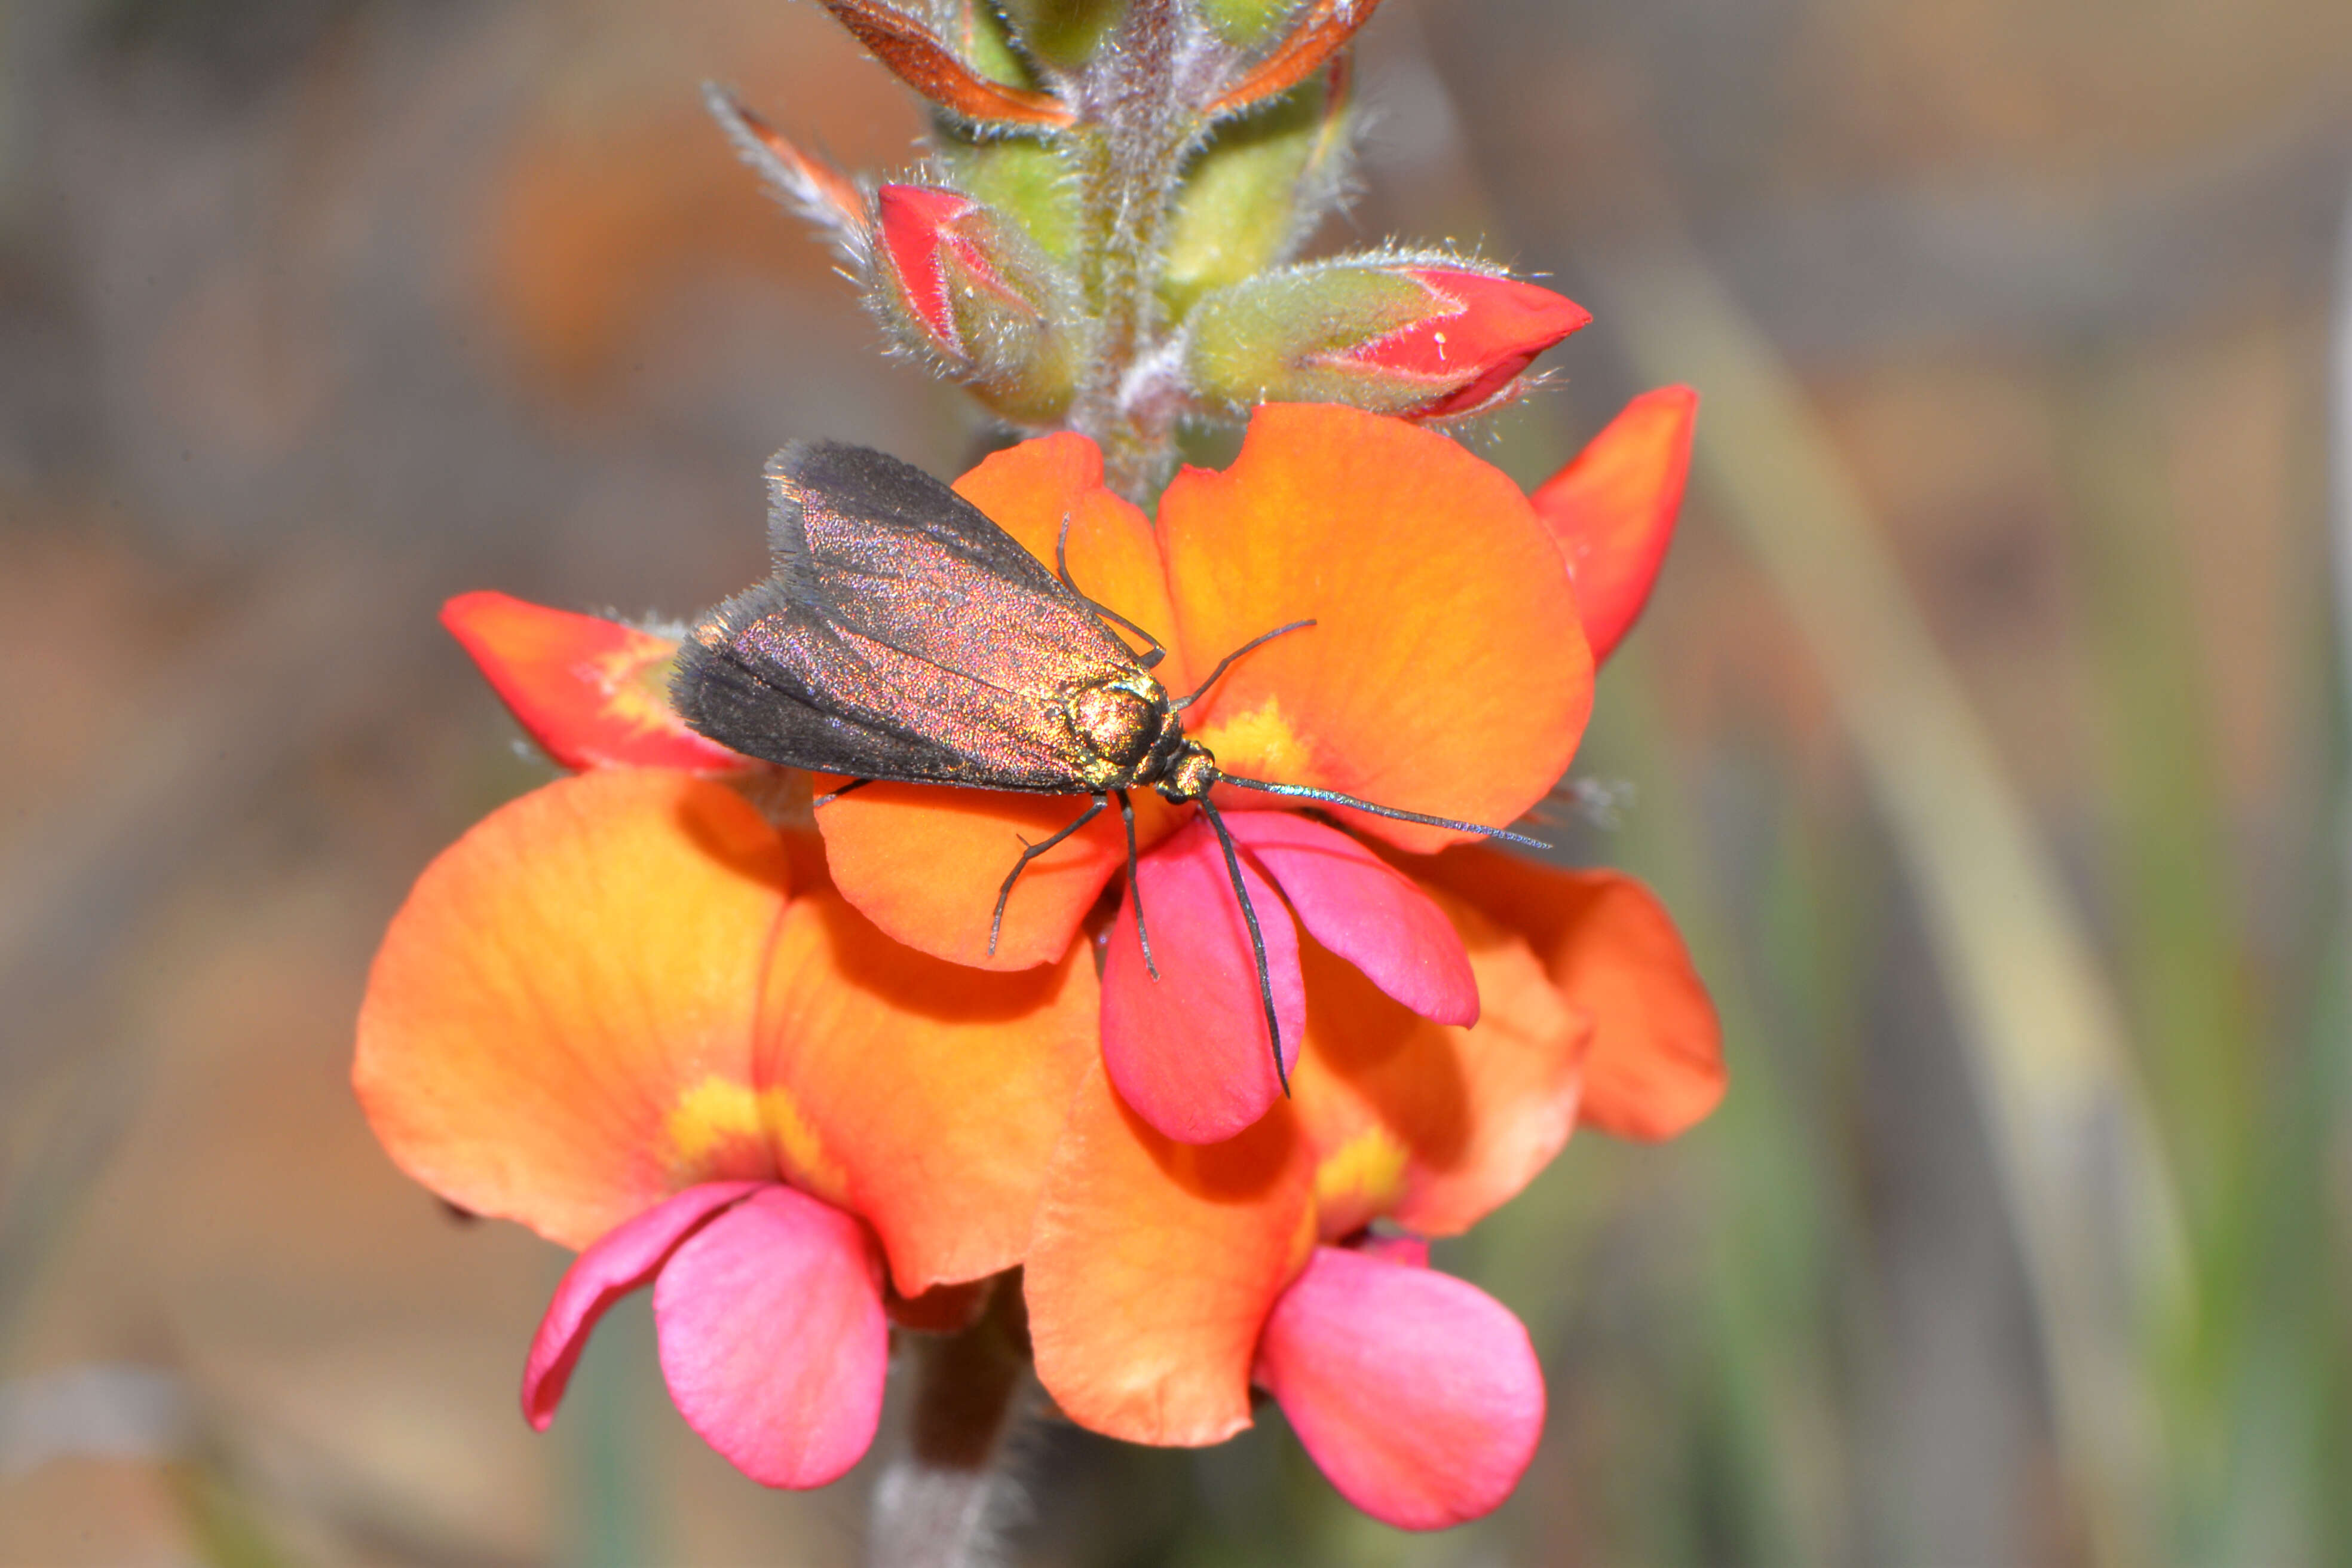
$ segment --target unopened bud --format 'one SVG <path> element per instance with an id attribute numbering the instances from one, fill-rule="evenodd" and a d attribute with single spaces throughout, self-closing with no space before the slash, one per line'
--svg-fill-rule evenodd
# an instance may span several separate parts
<path id="1" fill-rule="evenodd" d="M 1029 425 L 1052 421 L 1064 411 L 1073 393 L 1076 359 L 1070 323 L 1078 320 L 1066 278 L 1013 219 L 955 191 L 891 184 L 877 191 L 877 235 L 873 293 L 901 340 L 1010 420 Z"/>
<path id="2" fill-rule="evenodd" d="M 1518 394 L 1522 374 L 1534 357 L 1590 321 L 1588 311 L 1552 291 L 1454 260 L 1343 259 L 1268 274 L 1209 295 L 1194 310 L 1188 333 L 1186 371 L 1195 395 L 1234 412 L 1266 401 L 1331 401 L 1410 419 L 1459 416 L 1495 407 Z"/>

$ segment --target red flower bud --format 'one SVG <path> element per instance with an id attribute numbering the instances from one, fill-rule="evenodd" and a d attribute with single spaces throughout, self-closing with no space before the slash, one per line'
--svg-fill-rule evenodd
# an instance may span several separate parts
<path id="1" fill-rule="evenodd" d="M 1591 321 L 1588 310 L 1549 289 L 1507 277 L 1457 268 L 1418 267 L 1399 269 L 1428 290 L 1432 308 L 1416 321 L 1341 357 L 1349 363 L 1381 369 L 1392 375 L 1424 378 L 1433 388 L 1448 388 L 1410 413 L 1416 418 L 1467 414 L 1500 400 L 1535 357 Z"/>
<path id="2" fill-rule="evenodd" d="M 1326 401 L 1405 418 L 1434 418 L 1478 413 L 1515 395 L 1531 359 L 1590 321 L 1584 309 L 1550 290 L 1507 277 L 1441 261 L 1381 258 L 1343 258 L 1266 274 L 1217 291 L 1202 300 L 1192 317 L 1185 366 L 1195 395 L 1234 413 L 1260 402 Z"/>
<path id="3" fill-rule="evenodd" d="M 957 359 L 966 358 L 964 336 L 950 300 L 957 288 L 982 288 L 1017 309 L 1024 303 L 996 271 L 980 243 L 956 225 L 981 210 L 979 205 L 953 192 L 928 187 L 885 184 L 877 193 L 882 244 L 908 311 L 942 353 Z"/>
<path id="4" fill-rule="evenodd" d="M 1066 298 L 1068 287 L 1058 269 L 1012 218 L 952 190 L 887 184 L 877 190 L 877 294 L 886 313 L 910 343 L 1009 418 L 1025 422 L 1049 422 L 1066 405 L 1076 377 L 1065 321 L 1076 317 Z"/>

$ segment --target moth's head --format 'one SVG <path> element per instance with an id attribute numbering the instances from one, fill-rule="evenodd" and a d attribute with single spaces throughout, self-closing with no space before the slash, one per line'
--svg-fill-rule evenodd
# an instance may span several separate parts
<path id="1" fill-rule="evenodd" d="M 1213 754 L 1198 742 L 1184 739 L 1174 758 L 1155 784 L 1162 797 L 1174 804 L 1203 800 L 1222 775 Z"/>

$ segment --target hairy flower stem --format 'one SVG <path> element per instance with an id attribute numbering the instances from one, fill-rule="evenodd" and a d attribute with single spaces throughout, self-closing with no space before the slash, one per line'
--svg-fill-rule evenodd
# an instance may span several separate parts
<path id="1" fill-rule="evenodd" d="M 987 1310 L 971 1327 L 954 1335 L 908 1334 L 905 1352 L 913 1365 L 915 1392 L 906 1446 L 881 1478 L 873 1494 L 866 1557 L 870 1568 L 980 1568 L 997 1560 L 992 1523 L 1010 1436 L 1025 1403 L 1029 1362 L 1020 1289 L 1015 1281 L 1000 1281 Z"/>
<path id="2" fill-rule="evenodd" d="M 1097 325 L 1097 348 L 1070 412 L 1069 426 L 1092 437 L 1104 452 L 1108 485 L 1132 499 L 1148 501 L 1173 468 L 1175 401 L 1139 384 L 1139 371 L 1160 347 L 1162 315 L 1157 295 L 1170 213 L 1187 154 L 1201 133 L 1202 89 L 1222 51 L 1177 0 L 1132 0 L 1113 40 L 1087 68 L 1076 93 L 1075 139 L 1088 234 L 1082 280 L 1087 309 Z"/>

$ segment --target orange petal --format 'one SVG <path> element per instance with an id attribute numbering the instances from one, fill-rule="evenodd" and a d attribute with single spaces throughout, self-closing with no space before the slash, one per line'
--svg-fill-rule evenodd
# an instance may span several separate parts
<path id="1" fill-rule="evenodd" d="M 1013 886 L 992 955 L 989 946 L 991 918 L 1002 888 L 1026 844 L 1041 841 L 1075 820 L 1090 804 L 1085 796 L 1045 796 L 930 785 L 875 784 L 822 805 L 815 813 L 834 884 L 859 910 L 898 942 L 958 963 L 998 970 L 1024 969 L 1057 960 L 1067 951 L 1079 922 L 1126 858 L 1126 838 L 1115 805 L 1083 829 L 1029 864 Z"/>
<path id="2" fill-rule="evenodd" d="M 1638 396 L 1571 461 L 1531 494 L 1531 502 L 1555 535 L 1567 560 L 1595 659 L 1604 658 L 1632 626 L 1645 603 L 1669 545 L 1684 494 L 1698 397 L 1688 386 L 1671 385 Z"/>
<path id="3" fill-rule="evenodd" d="M 360 1018 L 354 1083 L 370 1122 L 397 1164 L 436 1193 L 470 1212 L 517 1219 L 561 1244 L 579 1248 L 671 1193 L 704 1181 L 774 1177 L 775 1164 L 750 1108 L 755 1005 L 770 941 L 785 905 L 785 852 L 776 832 L 731 789 L 668 771 L 626 769 L 592 773 L 552 784 L 495 812 L 428 867 L 394 919 L 375 960 Z"/>
<path id="4" fill-rule="evenodd" d="M 521 727 L 560 764 L 575 770 L 607 765 L 672 767 L 705 773 L 736 773 L 761 765 L 688 729 L 669 703 L 667 692 L 677 641 L 604 618 L 544 607 L 496 592 L 481 591 L 455 596 L 443 606 L 442 623 L 463 645 Z"/>
<path id="5" fill-rule="evenodd" d="M 1467 1029 L 1431 1024 L 1385 996 L 1349 964 L 1317 946 L 1305 954 L 1310 998 L 1307 1058 L 1297 1077 L 1297 1110 L 1318 1155 L 1318 1228 L 1327 1239 L 1350 1235 L 1375 1217 L 1387 1216 L 1423 1235 L 1456 1235 L 1521 1190 L 1561 1148 L 1576 1122 L 1580 1073 L 1591 1031 L 1588 1019 L 1561 1002 L 1528 942 L 1442 893 L 1438 899 L 1464 939 L 1483 1005 L 1479 1022 Z"/>
<path id="6" fill-rule="evenodd" d="M 1287 1105 L 1279 1103 L 1246 1132 L 1220 1144 L 1183 1146 L 1157 1133 L 1119 1101 L 1097 1066 L 1080 1087 L 1048 1177 L 1024 1278 L 1037 1375 L 1064 1412 L 1084 1426 L 1127 1441 L 1191 1447 L 1218 1442 L 1250 1424 L 1249 1377 L 1265 1312 L 1311 1249 L 1308 1152 Z"/>
<path id="7" fill-rule="evenodd" d="M 1029 967 L 1060 959 L 1085 913 L 1126 858 L 1124 829 L 1111 812 L 1032 863 L 1015 884 L 992 957 L 988 928 L 998 893 L 1023 848 L 1072 822 L 1087 804 L 1084 796 L 1047 797 L 916 785 L 877 784 L 841 798 L 818 811 L 832 875 L 845 897 L 885 931 L 910 947 L 961 963 L 1003 970 Z M 1068 566 L 1080 590 L 1164 640 L 1171 635 L 1172 617 L 1157 547 L 1148 522 L 1131 504 L 1103 487 L 1100 451 L 1085 437 L 1062 433 L 994 453 L 956 482 L 956 489 L 1050 566 L 1066 517 Z M 1136 801 L 1139 841 L 1147 847 L 1173 827 L 1175 815 L 1146 791 Z M 1181 667 L 1172 651 L 1159 671 L 1166 679 Z"/>
<path id="8" fill-rule="evenodd" d="M 992 455 L 955 482 L 956 490 L 1051 568 L 1066 517 L 1069 522 L 1066 552 L 1071 580 L 1080 593 L 1132 621 L 1168 647 L 1171 658 L 1155 671 L 1165 683 L 1173 682 L 1183 668 L 1171 640 L 1175 632 L 1167 579 L 1150 524 L 1134 505 L 1104 487 L 1102 455 L 1093 442 L 1081 435 L 1064 433 L 1034 439 Z"/>
<path id="9" fill-rule="evenodd" d="M 1540 800 L 1567 768 L 1590 711 L 1592 666 L 1558 550 L 1512 481 L 1444 437 L 1391 419 L 1328 405 L 1273 405 L 1255 410 L 1241 456 L 1224 473 L 1185 469 L 1160 501 L 1160 531 L 1186 655 L 1202 669 L 1255 637 L 1301 617 L 1317 622 L 1242 658 L 1187 721 L 1225 769 L 1244 776 L 1326 787 L 1400 809 L 1504 826 Z M 1435 849 L 1455 835 L 1340 811 L 1351 826 L 1402 847 Z M 1219 804 L 1265 805 L 1229 789 Z"/>
<path id="10" fill-rule="evenodd" d="M 1557 871 L 1475 846 L 1409 865 L 1407 869 L 1429 882 L 1450 889 L 1530 942 L 1563 997 L 1594 1019 L 1595 1036 L 1585 1069 L 1581 1121 L 1618 1136 L 1652 1142 L 1675 1136 L 1710 1112 L 1726 1089 L 1717 1016 L 1669 914 L 1643 884 L 1613 870 Z"/>
<path id="11" fill-rule="evenodd" d="M 1042 1182 L 1078 1079 L 1097 1056 L 1098 990 L 1090 952 L 1076 944 L 1054 965 L 1016 974 L 990 973 L 918 954 L 893 942 L 836 897 L 821 893 L 794 900 L 777 938 L 762 1010 L 761 1079 L 776 1111 L 787 1174 L 797 1184 L 866 1217 L 882 1239 L 898 1291 L 914 1298 L 937 1284 L 978 1279 L 1018 1264 L 1025 1249 Z"/>

